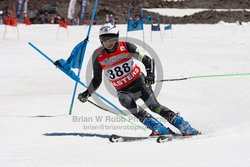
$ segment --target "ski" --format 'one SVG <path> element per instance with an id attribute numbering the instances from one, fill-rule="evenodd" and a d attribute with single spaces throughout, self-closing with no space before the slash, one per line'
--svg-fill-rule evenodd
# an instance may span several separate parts
<path id="1" fill-rule="evenodd" d="M 149 137 L 132 136 L 124 136 L 113 134 L 109 137 L 109 141 L 113 143 L 128 142 L 139 141 L 151 139 L 156 139 L 156 142 L 159 143 L 164 143 L 177 139 L 188 139 L 194 137 L 194 136 L 184 136 L 180 134 L 168 135 L 162 135 L 157 137 L 153 137 L 147 136 Z M 196 136 L 198 135 L 194 135 Z"/>
<path id="2" fill-rule="evenodd" d="M 137 141 L 150 139 L 153 137 L 139 137 L 139 136 L 137 137 L 133 136 L 135 137 L 129 136 L 122 136 L 114 134 L 113 134 L 109 137 L 109 141 L 113 143 L 124 142 L 128 142 Z"/>
<path id="3" fill-rule="evenodd" d="M 155 140 L 159 143 L 167 142 L 167 141 L 171 141 L 173 139 L 173 135 L 156 136 L 154 137 L 148 136 L 148 137 L 132 136 L 122 136 L 114 134 L 113 134 L 109 137 L 109 141 L 113 143 L 125 142 L 129 142 L 138 141 L 152 139 L 157 139 Z M 158 141 L 159 139 L 159 142 Z"/>
<path id="4" fill-rule="evenodd" d="M 164 143 L 172 140 L 172 139 L 176 140 L 174 139 L 187 139 L 197 136 L 201 135 L 202 134 L 195 135 L 191 135 L 187 136 L 189 135 L 185 136 L 180 134 L 175 133 L 177 134 L 169 135 L 162 135 L 158 136 L 156 140 L 158 144 L 159 143 Z"/>

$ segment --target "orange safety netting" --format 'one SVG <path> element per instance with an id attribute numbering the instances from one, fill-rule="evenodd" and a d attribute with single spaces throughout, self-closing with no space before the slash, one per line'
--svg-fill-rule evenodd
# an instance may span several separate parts
<path id="1" fill-rule="evenodd" d="M 18 22 L 17 23 L 17 18 L 12 18 L 8 16 L 7 16 L 5 20 L 5 24 L 7 25 L 16 27 Z"/>
<path id="2" fill-rule="evenodd" d="M 59 27 L 67 28 L 68 24 L 64 22 L 60 21 L 59 23 Z"/>
<path id="3" fill-rule="evenodd" d="M 23 23 L 27 25 L 31 25 L 31 21 L 27 18 L 25 18 Z"/>

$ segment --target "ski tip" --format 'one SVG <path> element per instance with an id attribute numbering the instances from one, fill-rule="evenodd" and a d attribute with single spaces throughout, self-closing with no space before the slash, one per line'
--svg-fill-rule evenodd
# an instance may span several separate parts
<path id="1" fill-rule="evenodd" d="M 156 143 L 164 143 L 172 140 L 173 138 L 173 136 L 171 135 L 167 135 L 163 136 L 159 136 L 156 141 L 158 142 Z"/>
<path id="2" fill-rule="evenodd" d="M 123 139 L 119 136 L 115 134 L 113 134 L 109 137 L 109 141 L 113 143 L 119 142 L 121 142 L 119 141 Z"/>

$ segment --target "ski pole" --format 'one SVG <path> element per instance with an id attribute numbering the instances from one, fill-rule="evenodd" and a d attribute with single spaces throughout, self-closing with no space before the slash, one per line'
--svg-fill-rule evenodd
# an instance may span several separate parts
<path id="1" fill-rule="evenodd" d="M 97 107 L 105 111 L 115 114 L 117 116 L 122 118 L 128 122 L 136 127 L 140 128 L 140 126 L 135 124 L 135 123 L 132 122 L 128 119 L 122 115 L 115 113 L 107 109 L 102 107 L 99 105 L 95 103 L 90 100 L 87 100 L 88 102 Z M 146 131 L 145 129 L 144 131 Z"/>
<path id="2" fill-rule="evenodd" d="M 95 103 L 90 100 L 87 100 L 88 102 L 101 109 L 105 111 L 107 111 L 113 113 L 113 112 L 107 109 L 102 107 Z"/>
<path id="3" fill-rule="evenodd" d="M 163 82 L 176 81 L 180 81 L 190 79 L 188 78 L 177 78 L 175 79 L 165 79 L 155 81 L 157 82 Z"/>
<path id="4" fill-rule="evenodd" d="M 156 80 L 156 82 L 164 82 L 175 81 L 179 81 L 191 79 L 200 78 L 214 78 L 229 77 L 244 76 L 250 76 L 250 73 L 236 73 L 234 74 L 220 74 L 206 75 L 202 75 L 187 77 L 172 79 L 166 79 Z"/>

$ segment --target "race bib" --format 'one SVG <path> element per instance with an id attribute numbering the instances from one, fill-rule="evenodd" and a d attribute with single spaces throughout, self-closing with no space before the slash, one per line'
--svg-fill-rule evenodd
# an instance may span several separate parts
<path id="1" fill-rule="evenodd" d="M 118 89 L 126 86 L 132 82 L 139 76 L 140 72 L 140 68 L 136 65 L 135 66 L 134 62 L 132 58 L 131 59 L 112 68 L 110 68 L 106 70 L 105 71 L 106 74 L 109 79 L 109 80 L 115 88 L 119 88 Z"/>
<path id="2" fill-rule="evenodd" d="M 119 79 L 128 74 L 132 71 L 134 67 L 134 63 L 132 59 L 132 58 L 130 59 L 129 60 L 114 67 L 110 68 L 106 70 L 105 71 L 106 76 L 108 77 L 110 81 Z"/>

